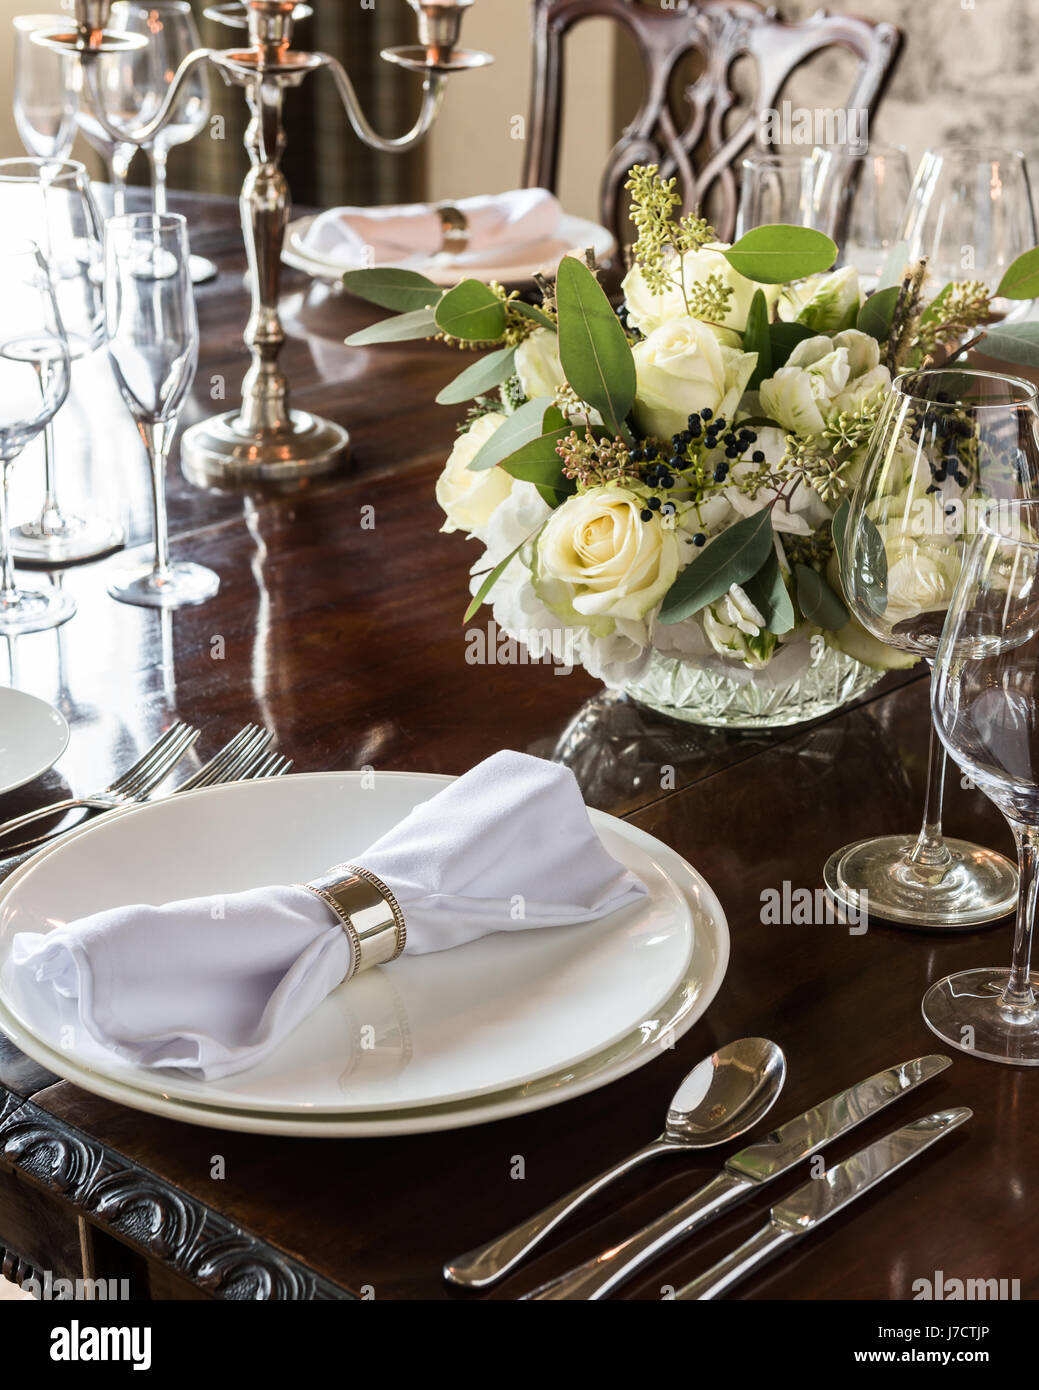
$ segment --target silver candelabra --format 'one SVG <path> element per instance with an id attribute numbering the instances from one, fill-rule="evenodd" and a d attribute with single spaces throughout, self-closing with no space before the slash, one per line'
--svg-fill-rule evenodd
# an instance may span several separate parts
<path id="1" fill-rule="evenodd" d="M 294 0 L 257 0 L 213 6 L 206 16 L 247 31 L 248 44 L 225 50 L 198 49 L 187 55 L 175 73 L 163 103 L 151 121 L 127 134 L 106 112 L 98 58 L 146 43 L 145 37 L 106 30 L 111 0 L 74 0 L 74 26 L 37 31 L 32 38 L 80 63 L 83 87 L 97 119 L 111 140 L 132 144 L 147 143 L 167 121 L 185 78 L 200 63 L 211 61 L 229 82 L 243 88 L 251 117 L 243 141 L 251 163 L 240 193 L 240 211 L 250 273 L 252 309 L 243 337 L 252 359 L 243 381 L 241 407 L 191 426 L 182 439 L 182 459 L 189 478 L 206 485 L 259 481 L 286 482 L 337 468 L 349 449 L 349 432 L 337 423 L 289 406 L 289 383 L 278 359 L 285 336 L 278 310 L 281 252 L 290 210 L 289 186 L 279 164 L 285 142 L 282 118 L 283 95 L 320 67 L 330 70 L 353 131 L 369 146 L 380 151 L 404 151 L 424 136 L 436 117 L 449 74 L 491 63 L 490 54 L 458 48 L 462 16 L 474 0 L 406 0 L 418 17 L 419 44 L 382 50 L 383 59 L 422 74 L 422 104 L 414 126 L 399 138 L 383 138 L 367 122 L 350 78 L 341 63 L 329 54 L 292 49 L 293 24 L 312 12 Z"/>

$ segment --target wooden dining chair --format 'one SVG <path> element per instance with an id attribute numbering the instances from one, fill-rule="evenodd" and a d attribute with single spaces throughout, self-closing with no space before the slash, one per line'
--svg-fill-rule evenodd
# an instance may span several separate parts
<path id="1" fill-rule="evenodd" d="M 785 84 L 799 67 L 823 49 L 847 49 L 857 60 L 857 76 L 843 111 L 868 121 L 877 105 L 901 45 L 902 35 L 895 25 L 820 11 L 806 19 L 788 23 L 773 9 L 740 0 L 533 0 L 534 71 L 525 171 L 525 185 L 556 188 L 563 103 L 563 48 L 566 35 L 584 20 L 610 18 L 629 31 L 638 47 L 645 73 L 645 97 L 635 118 L 626 126 L 609 157 L 601 185 L 601 219 L 622 246 L 633 240 L 623 187 L 630 165 L 656 162 L 665 176 L 676 175 L 686 211 L 704 207 L 722 239 L 732 239 L 738 198 L 738 162 L 750 146 L 763 146 L 767 113 L 778 112 Z M 756 70 L 754 95 L 743 114 L 731 81 L 734 63 L 747 56 Z M 699 61 L 699 72 L 675 95 L 676 74 L 691 54 Z"/>

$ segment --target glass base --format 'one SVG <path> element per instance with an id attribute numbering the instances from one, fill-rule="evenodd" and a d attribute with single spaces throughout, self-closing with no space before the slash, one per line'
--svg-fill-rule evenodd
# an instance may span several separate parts
<path id="1" fill-rule="evenodd" d="M 218 574 L 203 566 L 188 562 L 173 563 L 161 576 L 149 564 L 121 571 L 113 576 L 108 586 L 108 593 L 117 600 L 140 606 L 168 609 L 202 603 L 217 593 L 220 582 Z"/>
<path id="2" fill-rule="evenodd" d="M 1009 979 L 1009 970 L 992 967 L 967 970 L 948 976 L 931 986 L 921 1003 L 924 1022 L 940 1038 L 954 1048 L 975 1057 L 1011 1065 L 1039 1066 L 1039 1006 L 1003 1004 L 1001 997 Z M 1039 976 L 1033 973 L 1030 978 L 1032 990 L 1039 990 Z"/>
<path id="3" fill-rule="evenodd" d="M 217 266 L 206 257 L 192 254 L 189 258 L 189 273 L 192 284 L 202 284 L 217 278 L 218 272 Z"/>
<path id="4" fill-rule="evenodd" d="M 41 516 L 14 529 L 11 534 L 11 550 L 15 559 L 21 562 L 49 567 L 70 564 L 95 558 L 121 548 L 125 540 L 122 527 L 102 517 L 69 515 L 49 508 Z"/>
<path id="5" fill-rule="evenodd" d="M 11 636 L 51 629 L 59 626 L 73 617 L 77 610 L 76 602 L 72 597 L 56 587 L 46 585 L 36 589 L 17 589 L 6 599 L 0 597 L 0 636 Z"/>
<path id="6" fill-rule="evenodd" d="M 963 930 L 999 920 L 1016 910 L 1018 879 L 1016 867 L 1001 854 L 960 840 L 950 839 L 944 841 L 952 856 L 951 866 L 938 876 L 906 864 L 905 857 L 917 842 L 913 835 L 879 837 L 845 846 L 830 856 L 824 868 L 824 883 L 835 901 L 847 910 L 923 930 Z"/>

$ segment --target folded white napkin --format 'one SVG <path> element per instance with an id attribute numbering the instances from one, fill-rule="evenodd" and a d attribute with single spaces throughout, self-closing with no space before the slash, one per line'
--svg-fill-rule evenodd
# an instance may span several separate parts
<path id="1" fill-rule="evenodd" d="M 134 904 L 102 911 L 45 934 L 19 933 L 13 940 L 12 959 L 23 985 L 78 1001 L 78 1016 L 91 1037 L 143 1067 L 181 1067 L 200 1079 L 213 1079 L 250 1066 L 266 1055 L 351 972 L 351 943 L 331 909 L 307 888 L 281 885 L 157 906 Z M 630 904 L 648 890 L 605 851 L 591 824 L 573 773 L 562 766 L 507 750 L 494 755 L 434 796 L 352 860 L 384 881 L 404 911 L 408 953 L 423 954 L 462 945 L 490 933 L 590 921 Z"/>
<path id="2" fill-rule="evenodd" d="M 326 211 L 314 219 L 301 240 L 306 251 L 319 258 L 347 268 L 398 262 L 414 256 L 429 257 L 441 251 L 443 239 L 440 214 L 430 203 L 365 208 L 344 207 Z M 454 204 L 465 216 L 468 226 L 467 255 L 541 242 L 557 234 L 563 213 L 556 197 L 543 188 L 525 188 L 490 196 L 469 197 Z"/>

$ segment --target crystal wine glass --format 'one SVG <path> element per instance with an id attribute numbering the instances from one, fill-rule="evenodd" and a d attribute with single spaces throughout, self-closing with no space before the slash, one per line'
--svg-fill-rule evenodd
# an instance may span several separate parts
<path id="1" fill-rule="evenodd" d="M 814 150 L 808 154 L 756 153 L 746 157 L 741 161 L 740 190 L 736 227 L 737 239 L 749 230 L 762 225 L 777 224 L 816 226 L 815 188 L 818 171 L 818 153 Z"/>
<path id="2" fill-rule="evenodd" d="M 17 586 L 9 541 L 8 516 L 8 485 L 12 462 L 53 417 L 68 395 L 70 372 L 69 350 L 45 260 L 35 243 L 25 240 L 0 246 L 0 384 L 0 634 L 7 636 L 52 628 L 69 619 L 76 611 L 74 600 L 50 584 L 29 590 Z"/>
<path id="3" fill-rule="evenodd" d="M 111 9 L 110 27 L 118 32 L 140 34 L 148 40 L 147 46 L 125 56 L 122 67 L 140 104 L 137 116 L 125 123 L 130 131 L 150 120 L 165 99 L 167 88 L 182 59 L 202 44 L 190 5 L 184 0 L 116 0 Z M 189 76 L 167 121 L 148 143 L 141 146 L 149 161 L 154 212 L 161 214 L 167 211 L 167 162 L 172 146 L 190 141 L 206 127 L 211 112 L 206 69 L 200 66 Z M 216 277 L 216 265 L 202 257 L 191 256 L 191 273 L 194 284 Z"/>
<path id="4" fill-rule="evenodd" d="M 58 28 L 67 25 L 67 18 L 59 15 L 29 14 L 15 17 L 13 110 L 18 134 L 28 154 L 50 160 L 65 160 L 71 151 L 77 131 L 76 117 L 78 102 L 73 86 L 68 60 L 61 54 L 33 42 L 31 37 L 34 31 Z"/>
<path id="5" fill-rule="evenodd" d="M 830 147 L 819 150 L 815 198 L 818 215 L 817 226 L 831 237 L 839 247 L 838 265 L 852 265 L 859 273 L 860 282 L 867 292 L 876 289 L 899 240 L 912 180 L 907 152 L 904 147 L 872 144 L 864 151 Z"/>
<path id="6" fill-rule="evenodd" d="M 1018 1065 L 1039 1065 L 1039 980 L 1029 972 L 1036 913 L 1039 861 L 1039 500 L 994 502 L 981 518 L 948 612 L 936 660 L 933 684 L 933 717 L 943 743 L 962 769 L 1008 818 L 1019 855 L 1020 889 L 1010 968 L 974 968 L 952 974 L 930 986 L 921 1009 L 929 1028 L 953 1047 L 988 1060 Z"/>
<path id="7" fill-rule="evenodd" d="M 988 500 L 1039 496 L 1039 396 L 1031 383 L 963 367 L 906 374 L 897 378 L 872 435 L 847 518 L 840 563 L 843 586 L 854 616 L 880 641 L 933 662 L 967 541 L 976 533 L 979 514 Z M 918 836 L 890 835 L 849 845 L 831 855 L 824 869 L 825 883 L 838 902 L 894 922 L 930 929 L 963 929 L 1002 917 L 1013 908 L 1018 878 L 1011 862 L 989 849 L 942 836 L 941 817 L 945 753 L 932 728 L 923 826 Z"/>
<path id="8" fill-rule="evenodd" d="M 932 285 L 938 290 L 950 281 L 980 280 L 994 293 L 1006 269 L 1019 256 L 1036 245 L 1037 229 L 1025 156 L 1018 150 L 964 145 L 943 145 L 928 151 L 921 162 L 910 193 L 902 233 L 911 261 L 927 256 Z M 1006 321 L 1027 315 L 1032 302 L 1000 298 L 993 301 L 993 314 Z"/>
<path id="9" fill-rule="evenodd" d="M 86 357 L 100 347 L 104 340 L 102 297 L 103 261 L 103 227 L 85 168 L 80 163 L 42 158 L 0 159 L 0 218 L 6 226 L 14 226 L 38 244 L 46 258 L 73 362 Z M 43 431 L 45 471 L 43 507 L 35 519 L 16 528 L 11 541 L 17 560 L 53 567 L 95 557 L 117 548 L 124 538 L 120 526 L 96 514 L 76 515 L 64 512 L 56 489 L 56 456 L 52 422 Z"/>
<path id="10" fill-rule="evenodd" d="M 219 576 L 198 564 L 170 561 L 165 494 L 166 461 L 179 416 L 194 377 L 198 352 L 198 327 L 188 265 L 187 222 L 182 215 L 143 213 L 114 218 L 108 223 L 106 245 L 105 304 L 108 350 L 119 389 L 145 444 L 152 472 L 155 543 L 154 562 L 115 574 L 108 592 L 119 600 L 148 607 L 172 608 L 201 602 L 218 592 Z"/>

